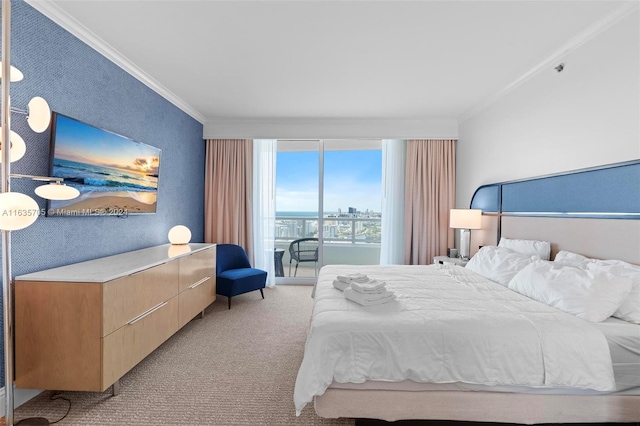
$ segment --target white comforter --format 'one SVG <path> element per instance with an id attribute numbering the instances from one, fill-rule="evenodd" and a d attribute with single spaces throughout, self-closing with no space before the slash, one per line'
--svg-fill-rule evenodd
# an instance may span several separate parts
<path id="1" fill-rule="evenodd" d="M 321 395 L 333 381 L 341 383 L 361 383 L 368 380 L 387 381 L 412 380 L 418 382 L 447 383 L 458 382 L 489 385 L 511 385 L 543 388 L 584 389 L 606 392 L 615 391 L 612 363 L 606 339 L 600 331 L 585 321 L 532 300 L 463 268 L 449 265 L 411 266 L 341 266 L 322 267 L 315 290 L 315 302 L 303 360 L 298 373 L 294 394 L 294 401 L 297 414 L 317 395 Z M 370 277 L 387 282 L 387 289 L 396 292 L 396 301 L 378 306 L 361 306 L 345 299 L 341 291 L 333 287 L 332 282 L 337 274 L 364 272 Z"/>

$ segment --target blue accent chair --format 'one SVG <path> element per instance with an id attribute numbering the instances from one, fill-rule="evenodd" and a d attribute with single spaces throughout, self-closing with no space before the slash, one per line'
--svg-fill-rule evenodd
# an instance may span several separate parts
<path id="1" fill-rule="evenodd" d="M 259 269 L 252 268 L 246 253 L 242 247 L 234 244 L 216 244 L 216 293 L 228 297 L 228 308 L 231 309 L 231 297 L 256 290 L 260 290 L 263 300 L 264 296 L 263 290 L 266 284 L 267 272 Z"/>

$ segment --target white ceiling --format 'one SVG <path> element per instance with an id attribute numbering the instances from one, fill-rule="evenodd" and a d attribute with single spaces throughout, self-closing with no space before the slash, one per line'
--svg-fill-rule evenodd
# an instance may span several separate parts
<path id="1" fill-rule="evenodd" d="M 156 1 L 30 0 L 32 5 L 121 64 L 200 121 L 223 119 L 402 119 L 457 118 L 522 77 L 549 58 L 561 58 L 562 48 L 615 12 L 630 1 L 482 1 Z"/>

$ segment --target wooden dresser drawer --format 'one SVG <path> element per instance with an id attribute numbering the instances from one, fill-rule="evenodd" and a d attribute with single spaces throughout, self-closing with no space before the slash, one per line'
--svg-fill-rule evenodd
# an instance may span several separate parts
<path id="1" fill-rule="evenodd" d="M 179 264 L 176 260 L 165 263 L 128 276 L 105 283 L 103 289 L 103 309 L 104 315 L 102 336 L 106 336 L 123 326 L 141 314 L 162 302 L 167 300 L 178 294 L 179 270 Z"/>
<path id="2" fill-rule="evenodd" d="M 167 301 L 160 303 L 141 316 L 132 320 L 118 330 L 103 338 L 102 350 L 103 354 L 103 373 L 102 386 L 104 390 L 121 377 L 171 336 L 179 329 L 178 322 L 178 313 L 179 305 L 177 295 Z"/>
<path id="3" fill-rule="evenodd" d="M 100 347 L 101 317 L 101 284 L 91 283 L 40 282 L 18 281 L 15 285 L 15 328 L 16 332 L 15 345 L 16 385 L 20 388 L 70 390 L 99 390 L 101 376 L 99 368 L 101 357 Z"/>
<path id="4" fill-rule="evenodd" d="M 212 247 L 179 259 L 180 267 L 179 276 L 180 274 L 180 291 L 184 291 L 192 285 L 207 277 L 215 277 L 216 252 L 214 247 Z"/>
<path id="5" fill-rule="evenodd" d="M 213 302 L 216 298 L 215 276 L 213 277 L 206 277 L 195 283 L 190 287 L 180 293 L 179 298 L 179 326 L 182 327 Z"/>

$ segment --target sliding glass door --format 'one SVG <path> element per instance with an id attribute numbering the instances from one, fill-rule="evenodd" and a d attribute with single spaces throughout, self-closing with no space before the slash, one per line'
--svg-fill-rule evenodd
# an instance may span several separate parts
<path id="1" fill-rule="evenodd" d="M 322 247 L 324 264 L 378 264 L 380 259 L 381 225 L 381 195 L 382 153 L 380 140 L 325 140 L 323 144 L 324 159 L 323 164 L 323 242 Z"/>
<path id="2" fill-rule="evenodd" d="M 277 283 L 314 283 L 319 269 L 323 264 L 378 264 L 380 259 L 381 217 L 381 140 L 279 140 L 276 164 L 276 206 L 275 253 Z"/>
<path id="3" fill-rule="evenodd" d="M 313 283 L 320 265 L 319 234 L 320 170 L 320 140 L 279 140 L 276 164 L 276 202 L 275 241 L 276 283 Z"/>

